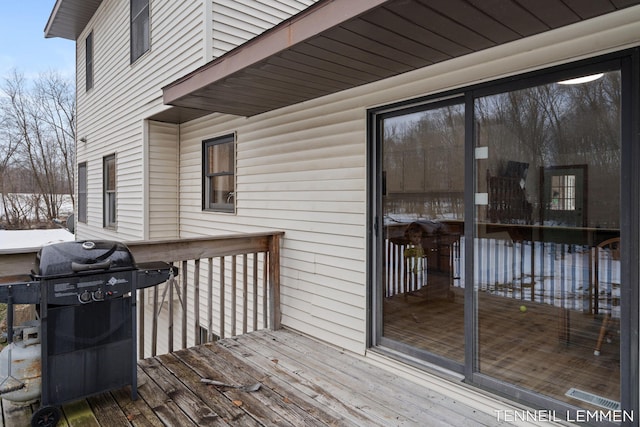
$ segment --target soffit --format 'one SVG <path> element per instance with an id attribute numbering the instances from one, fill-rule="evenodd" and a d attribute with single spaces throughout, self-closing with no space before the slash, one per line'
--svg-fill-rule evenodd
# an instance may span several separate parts
<path id="1" fill-rule="evenodd" d="M 46 38 L 58 37 L 71 40 L 76 41 L 100 5 L 103 0 L 57 0 L 55 4 L 45 28 L 44 33 Z"/>
<path id="2" fill-rule="evenodd" d="M 210 113 L 217 112 L 246 116 L 251 116 L 383 79 L 443 61 L 520 39 L 639 4 L 639 0 L 332 0 L 321 0 L 308 9 L 169 85 L 163 88 L 165 104 L 180 107 L 186 107 Z"/>

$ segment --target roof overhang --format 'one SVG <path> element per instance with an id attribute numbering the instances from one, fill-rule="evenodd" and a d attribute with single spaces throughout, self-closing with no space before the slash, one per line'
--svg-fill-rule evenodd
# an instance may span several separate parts
<path id="1" fill-rule="evenodd" d="M 485 1 L 480 0 L 321 0 L 312 6 L 242 45 L 163 88 L 164 104 L 200 111 L 202 115 L 217 112 L 243 116 L 251 116 L 387 78 L 416 69 L 548 31 L 639 4 L 640 0 L 560 1 L 516 0 Z"/>
<path id="2" fill-rule="evenodd" d="M 71 40 L 76 41 L 100 5 L 103 0 L 56 0 L 55 4 L 48 21 L 45 27 L 44 34 L 46 38 L 51 38 L 58 37 Z"/>

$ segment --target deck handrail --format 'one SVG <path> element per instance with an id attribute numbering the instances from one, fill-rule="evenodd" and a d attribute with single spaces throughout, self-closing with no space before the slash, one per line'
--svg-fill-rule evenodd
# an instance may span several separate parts
<path id="1" fill-rule="evenodd" d="M 284 232 L 276 231 L 153 241 L 137 241 L 125 242 L 137 264 L 152 261 L 165 261 L 179 267 L 179 274 L 163 284 L 151 288 L 138 290 L 138 314 L 137 321 L 139 358 L 149 357 L 144 348 L 150 349 L 151 357 L 161 352 L 170 352 L 217 338 L 223 338 L 265 328 L 276 330 L 280 328 L 280 242 Z M 0 276 L 14 276 L 27 274 L 35 268 L 37 248 L 0 253 Z M 166 335 L 164 342 L 160 333 L 166 324 Z M 159 350 L 160 340 L 165 343 L 166 348 Z M 179 333 L 174 327 L 177 321 L 180 327 Z M 218 298 L 214 304 L 214 293 Z M 206 337 L 200 336 L 206 330 Z"/>
<path id="2" fill-rule="evenodd" d="M 138 310 L 139 358 L 145 358 L 145 343 L 150 344 L 152 357 L 158 353 L 159 329 L 159 320 L 163 312 L 167 320 L 167 351 L 172 352 L 177 349 L 175 340 L 176 332 L 174 321 L 178 316 L 181 328 L 179 349 L 202 343 L 201 326 L 208 332 L 203 341 L 232 336 L 261 328 L 280 329 L 280 242 L 283 232 L 264 232 L 171 240 L 127 242 L 136 262 L 159 261 L 171 262 L 179 267 L 178 277 L 172 278 L 165 284 L 150 289 L 138 291 L 139 305 L 150 304 L 145 298 L 151 292 L 152 315 L 149 316 L 149 308 Z M 150 317 L 152 322 L 150 334 L 147 330 L 147 321 Z M 218 300 L 215 306 L 213 295 L 218 293 Z M 238 328 L 238 313 L 241 318 L 241 329 Z M 201 313 L 201 307 L 206 307 L 205 314 Z M 239 292 L 242 297 L 240 302 L 237 298 Z M 217 318 L 213 317 L 214 312 L 218 314 Z"/>

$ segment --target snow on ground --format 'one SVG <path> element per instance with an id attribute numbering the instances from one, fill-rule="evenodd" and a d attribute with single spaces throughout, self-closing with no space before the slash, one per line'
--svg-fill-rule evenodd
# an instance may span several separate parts
<path id="1" fill-rule="evenodd" d="M 37 249 L 47 244 L 74 240 L 74 235 L 65 229 L 39 229 L 37 230 L 0 230 L 0 252 L 9 253 L 13 250 L 20 249 Z"/>

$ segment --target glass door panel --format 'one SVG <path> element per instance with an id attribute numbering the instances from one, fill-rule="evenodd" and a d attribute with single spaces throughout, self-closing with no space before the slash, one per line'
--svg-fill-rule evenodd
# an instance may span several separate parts
<path id="1" fill-rule="evenodd" d="M 590 83 L 570 85 L 555 83 L 475 99 L 476 164 L 475 191 L 474 291 L 477 303 L 478 372 L 503 381 L 590 410 L 601 410 L 620 401 L 620 264 L 622 255 L 619 250 L 621 113 L 620 72 L 608 72 Z"/>
<path id="2" fill-rule="evenodd" d="M 450 103 L 418 111 L 398 112 L 381 120 L 383 181 L 382 207 L 384 220 L 384 234 L 382 296 L 382 337 L 415 355 L 430 353 L 462 365 L 464 361 L 464 295 L 460 279 L 464 188 L 464 105 Z"/>

